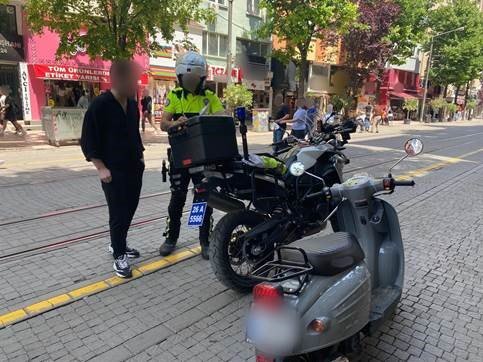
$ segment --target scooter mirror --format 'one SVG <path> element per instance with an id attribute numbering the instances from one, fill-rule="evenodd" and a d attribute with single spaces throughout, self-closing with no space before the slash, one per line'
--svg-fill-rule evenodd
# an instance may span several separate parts
<path id="1" fill-rule="evenodd" d="M 298 177 L 304 174 L 305 171 L 305 167 L 303 163 L 299 162 L 294 162 L 290 165 L 289 170 L 289 171 L 293 176 Z"/>
<path id="2" fill-rule="evenodd" d="M 413 157 L 419 155 L 423 150 L 424 146 L 422 141 L 418 138 L 412 138 L 408 140 L 407 140 L 404 145 L 404 149 L 406 153 L 409 157 Z"/>

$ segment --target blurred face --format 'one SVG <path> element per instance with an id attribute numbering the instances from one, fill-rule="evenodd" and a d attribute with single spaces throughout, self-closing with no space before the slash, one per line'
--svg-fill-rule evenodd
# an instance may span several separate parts
<path id="1" fill-rule="evenodd" d="M 187 73 L 182 75 L 182 82 L 183 88 L 192 93 L 194 93 L 198 88 L 201 82 L 201 78 L 198 74 L 194 73 Z"/>
<path id="2" fill-rule="evenodd" d="M 111 77 L 112 89 L 119 93 L 121 95 L 127 97 L 133 97 L 136 93 L 140 71 L 139 67 L 133 62 L 122 62 L 121 64 L 115 65 L 111 68 Z"/>

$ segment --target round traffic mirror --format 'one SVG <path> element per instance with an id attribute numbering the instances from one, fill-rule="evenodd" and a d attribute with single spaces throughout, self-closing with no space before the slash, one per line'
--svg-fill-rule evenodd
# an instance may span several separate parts
<path id="1" fill-rule="evenodd" d="M 412 138 L 408 140 L 407 140 L 404 145 L 404 149 L 406 153 L 409 157 L 413 157 L 419 155 L 423 150 L 424 146 L 422 141 L 418 138 Z"/>

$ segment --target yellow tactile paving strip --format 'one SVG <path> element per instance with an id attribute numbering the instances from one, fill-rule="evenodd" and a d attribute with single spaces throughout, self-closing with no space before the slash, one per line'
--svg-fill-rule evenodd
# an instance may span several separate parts
<path id="1" fill-rule="evenodd" d="M 43 313 L 63 305 L 68 304 L 83 298 L 131 281 L 139 278 L 143 276 L 163 269 L 182 261 L 193 257 L 201 253 L 200 246 L 190 246 L 184 248 L 173 254 L 167 257 L 148 262 L 138 265 L 132 267 L 133 277 L 129 279 L 125 279 L 115 276 L 101 280 L 56 296 L 45 300 L 40 301 L 20 309 L 1 315 L 0 316 L 0 328 L 19 322 Z"/>

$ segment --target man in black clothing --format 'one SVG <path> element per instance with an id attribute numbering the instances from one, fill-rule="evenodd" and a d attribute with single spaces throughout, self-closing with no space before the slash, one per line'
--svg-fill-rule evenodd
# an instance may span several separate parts
<path id="1" fill-rule="evenodd" d="M 132 276 L 131 269 L 127 259 L 139 257 L 139 252 L 134 249 L 127 247 L 127 233 L 138 204 L 142 183 L 142 177 L 144 169 L 143 146 L 139 131 L 139 125 L 140 117 L 137 103 L 132 99 L 136 91 L 139 72 L 136 64 L 128 60 L 113 62 L 110 71 L 112 89 L 95 98 L 86 112 L 82 129 L 81 146 L 87 161 L 92 161 L 98 172 L 108 205 L 111 242 L 110 250 L 115 260 L 114 269 L 118 276 L 128 278 Z"/>
<path id="2" fill-rule="evenodd" d="M 143 93 L 143 97 L 141 101 L 142 111 L 142 124 L 141 122 L 142 131 L 145 132 L 145 127 L 146 119 L 154 129 L 157 132 L 157 128 L 154 123 L 152 115 L 152 98 L 149 94 L 149 93 L 148 89 L 145 89 Z"/>
<path id="3" fill-rule="evenodd" d="M 283 95 L 279 94 L 274 98 L 274 104 L 277 108 L 277 112 L 275 116 L 274 124 L 273 137 L 273 143 L 275 144 L 282 141 L 284 135 L 286 131 L 287 126 L 286 122 L 290 117 L 290 108 L 287 102 L 283 102 Z M 274 144 L 273 148 L 275 152 L 278 150 L 278 146 Z"/>

